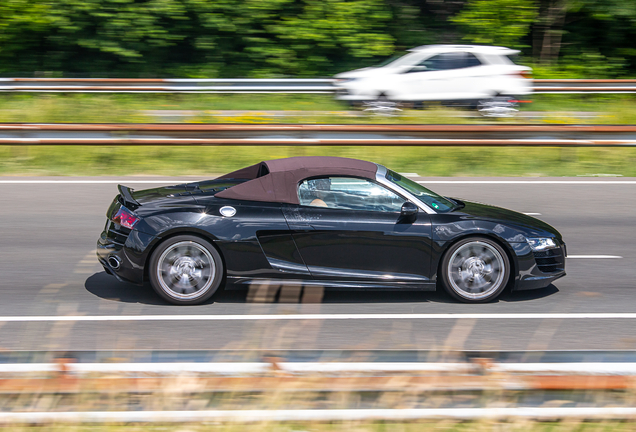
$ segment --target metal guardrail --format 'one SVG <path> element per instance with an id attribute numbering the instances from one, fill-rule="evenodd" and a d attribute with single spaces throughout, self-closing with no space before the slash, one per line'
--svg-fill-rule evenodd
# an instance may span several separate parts
<path id="1" fill-rule="evenodd" d="M 538 125 L 331 125 L 235 124 L 0 124 L 0 145 L 143 145 L 166 146 L 228 145 L 241 146 L 432 146 L 539 146 L 584 147 L 636 146 L 636 126 Z"/>
<path id="2" fill-rule="evenodd" d="M 259 421 L 305 421 L 470 419 L 633 419 L 636 413 L 631 396 L 636 385 L 635 351 L 526 351 L 498 352 L 355 350 L 294 350 L 284 351 L 220 350 L 216 351 L 8 352 L 0 353 L 0 424 L 31 423 L 185 422 L 206 421 L 249 423 Z"/>
<path id="3" fill-rule="evenodd" d="M 293 78 L 285 79 L 113 79 L 91 78 L 0 78 L 0 92 L 75 93 L 334 93 L 337 88 L 335 79 L 322 78 L 302 79 Z M 583 79 L 536 79 L 534 83 L 534 93 L 636 93 L 636 80 L 628 79 L 619 80 Z"/>
<path id="4" fill-rule="evenodd" d="M 79 79 L 61 78 L 0 78 L 0 92 L 56 92 L 99 93 L 334 93 L 333 79 L 112 79 L 90 78 Z"/>

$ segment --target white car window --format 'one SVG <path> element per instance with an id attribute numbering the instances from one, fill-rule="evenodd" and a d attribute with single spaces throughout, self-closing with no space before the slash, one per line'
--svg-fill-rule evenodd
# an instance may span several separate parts
<path id="1" fill-rule="evenodd" d="M 426 68 L 419 70 L 434 71 L 458 69 L 482 65 L 481 63 L 472 53 L 462 52 L 452 52 L 448 53 L 443 53 L 427 58 L 416 66 L 416 68 L 424 66 Z"/>
<path id="2" fill-rule="evenodd" d="M 482 64 L 480 60 L 471 53 L 463 53 L 465 54 L 463 67 L 471 67 L 478 66 Z"/>
<path id="3" fill-rule="evenodd" d="M 365 179 L 346 177 L 327 177 L 329 178 L 308 179 L 301 182 L 298 189 L 299 201 L 301 205 L 316 207 L 321 207 L 367 211 L 400 212 L 402 206 L 406 200 L 384 187 Z"/>

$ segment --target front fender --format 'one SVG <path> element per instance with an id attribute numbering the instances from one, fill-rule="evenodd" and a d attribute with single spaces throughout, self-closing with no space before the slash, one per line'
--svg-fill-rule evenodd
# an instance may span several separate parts
<path id="1" fill-rule="evenodd" d="M 436 261 L 432 263 L 432 269 L 438 269 L 442 257 L 448 248 L 455 242 L 467 237 L 474 236 L 480 236 L 490 238 L 498 242 L 507 252 L 511 261 L 512 268 L 511 270 L 516 284 L 519 277 L 520 262 L 525 262 L 532 252 L 522 231 L 513 227 L 497 222 L 472 219 L 459 219 L 450 221 L 439 221 L 433 223 L 432 235 L 434 252 L 433 256 L 436 257 Z"/>

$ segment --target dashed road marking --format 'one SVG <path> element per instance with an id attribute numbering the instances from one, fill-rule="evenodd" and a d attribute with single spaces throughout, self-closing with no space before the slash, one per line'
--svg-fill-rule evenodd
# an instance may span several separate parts
<path id="1" fill-rule="evenodd" d="M 567 258 L 570 259 L 620 259 L 624 258 L 622 256 L 608 255 L 568 255 Z"/>

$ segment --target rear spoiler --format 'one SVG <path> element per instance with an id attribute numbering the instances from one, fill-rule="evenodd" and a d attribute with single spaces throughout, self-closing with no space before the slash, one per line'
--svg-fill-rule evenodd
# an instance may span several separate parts
<path id="1" fill-rule="evenodd" d="M 119 184 L 118 189 L 124 205 L 133 206 L 139 207 L 141 204 L 133 198 L 132 193 L 133 189 L 130 188 Z"/>

